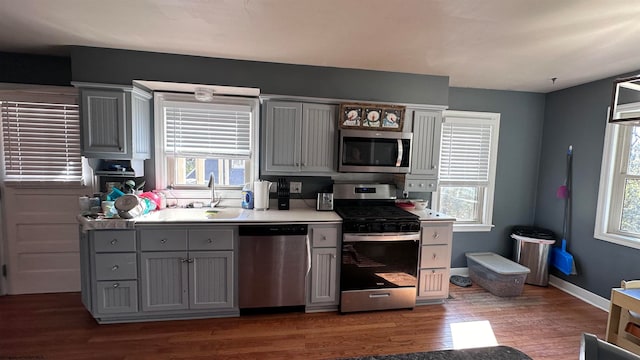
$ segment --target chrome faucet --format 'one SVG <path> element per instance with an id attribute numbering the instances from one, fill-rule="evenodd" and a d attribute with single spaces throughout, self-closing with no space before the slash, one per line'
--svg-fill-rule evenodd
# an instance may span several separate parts
<path id="1" fill-rule="evenodd" d="M 216 199 L 215 188 L 215 181 L 213 171 L 210 175 L 207 187 L 211 188 L 211 192 L 210 207 L 215 207 L 219 204 L 220 200 L 220 198 Z"/>

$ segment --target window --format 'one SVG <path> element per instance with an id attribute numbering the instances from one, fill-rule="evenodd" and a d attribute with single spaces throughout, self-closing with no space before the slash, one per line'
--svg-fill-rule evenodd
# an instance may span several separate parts
<path id="1" fill-rule="evenodd" d="M 52 182 L 78 185 L 82 184 L 82 160 L 80 150 L 80 127 L 77 100 L 77 96 L 22 94 L 5 94 L 0 99 L 0 117 L 2 121 L 2 145 L 4 166 L 3 181 L 8 182 Z"/>
<path id="2" fill-rule="evenodd" d="M 433 194 L 434 209 L 457 218 L 454 228 L 457 231 L 489 231 L 492 226 L 493 201 L 500 115 L 495 113 L 488 113 L 453 111 L 445 111 L 442 129 L 439 174 L 439 187 L 437 192 Z"/>
<path id="3" fill-rule="evenodd" d="M 612 124 L 608 124 L 606 129 L 602 163 L 594 237 L 603 240 L 635 248 L 640 249 L 640 126 Z M 626 104 L 622 110 L 640 110 L 640 104 Z"/>
<path id="4" fill-rule="evenodd" d="M 156 96 L 156 126 L 159 142 L 156 155 L 158 171 L 157 185 L 164 187 L 171 185 L 176 188 L 201 188 L 207 184 L 210 174 L 214 175 L 216 189 L 239 190 L 246 183 L 253 181 L 257 159 L 254 138 L 256 132 L 258 100 L 251 98 L 217 96 L 210 102 L 199 102 L 194 100 L 193 96 L 165 93 Z"/>

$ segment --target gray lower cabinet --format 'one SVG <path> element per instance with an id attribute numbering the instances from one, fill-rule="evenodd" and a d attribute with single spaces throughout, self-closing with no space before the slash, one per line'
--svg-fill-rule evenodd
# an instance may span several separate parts
<path id="1" fill-rule="evenodd" d="M 145 252 L 140 255 L 143 272 L 141 277 L 142 289 L 142 311 L 158 311 L 198 309 L 233 308 L 233 273 L 234 263 L 233 251 L 199 251 L 195 252 Z"/>
<path id="2" fill-rule="evenodd" d="M 338 271 L 339 267 L 338 260 L 338 250 L 340 229 L 338 224 L 334 225 L 314 225 L 310 227 L 311 257 L 311 268 L 306 311 L 331 311 L 336 310 L 339 302 L 338 292 L 339 288 L 338 279 Z"/>
<path id="3" fill-rule="evenodd" d="M 85 243 L 81 245 L 81 262 L 83 270 L 89 272 L 83 275 L 83 302 L 85 306 L 89 305 L 91 311 L 96 318 L 113 315 L 129 315 L 139 311 L 137 259 L 135 230 L 102 230 L 100 231 L 91 231 L 80 238 L 88 241 L 88 248 Z"/>
<path id="4" fill-rule="evenodd" d="M 229 316 L 239 316 L 236 291 L 237 260 L 235 251 L 237 240 L 237 226 L 222 226 L 182 227 L 166 226 L 166 227 L 119 230 L 93 230 L 85 232 L 80 229 L 81 278 L 82 302 L 99 323 L 106 323 Z"/>
<path id="5" fill-rule="evenodd" d="M 262 154 L 262 174 L 295 174 L 299 173 L 312 174 L 335 173 L 337 105 L 321 104 L 271 100 L 266 102 L 263 120 L 263 138 L 264 150 Z"/>
<path id="6" fill-rule="evenodd" d="M 421 244 L 418 275 L 418 286 L 417 303 L 424 303 L 441 302 L 448 297 L 449 291 L 449 285 L 453 222 L 439 222 L 427 221 L 421 223 Z"/>
<path id="7" fill-rule="evenodd" d="M 141 268 L 142 310 L 151 312 L 160 311 L 210 309 L 237 309 L 235 298 L 235 270 L 234 251 L 237 235 L 236 227 L 212 227 L 196 229 L 145 229 L 139 231 L 142 251 L 140 255 Z"/>

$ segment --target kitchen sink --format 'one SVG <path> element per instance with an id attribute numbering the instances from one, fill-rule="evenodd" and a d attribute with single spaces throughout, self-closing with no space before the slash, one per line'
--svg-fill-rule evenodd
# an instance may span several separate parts
<path id="1" fill-rule="evenodd" d="M 239 208 L 231 208 L 217 207 L 215 208 L 174 208 L 155 211 L 136 219 L 136 223 L 153 223 L 176 222 L 214 222 L 218 220 L 222 221 L 222 220 L 226 221 L 240 218 L 243 214 L 243 209 Z"/>

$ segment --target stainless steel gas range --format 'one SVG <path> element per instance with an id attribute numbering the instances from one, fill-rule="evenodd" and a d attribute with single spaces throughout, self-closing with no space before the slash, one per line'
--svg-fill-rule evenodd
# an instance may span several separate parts
<path id="1" fill-rule="evenodd" d="M 417 216 L 395 206 L 395 186 L 387 184 L 334 184 L 334 198 L 335 210 L 343 219 L 343 238 L 340 283 L 341 291 L 340 312 L 349 312 L 406 308 L 414 308 L 416 300 L 417 273 L 420 233 L 420 223 Z"/>

